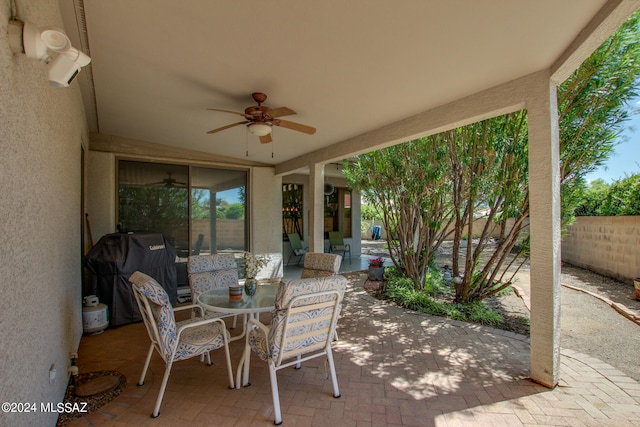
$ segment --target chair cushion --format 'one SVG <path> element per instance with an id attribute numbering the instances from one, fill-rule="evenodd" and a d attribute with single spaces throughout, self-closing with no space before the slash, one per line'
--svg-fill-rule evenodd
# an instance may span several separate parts
<path id="1" fill-rule="evenodd" d="M 224 346 L 224 339 L 223 334 L 227 334 L 227 339 L 231 338 L 228 332 L 220 323 L 212 323 L 186 329 L 181 334 L 177 349 L 175 355 L 174 360 L 180 360 L 189 358 L 207 351 L 214 350 Z M 185 325 L 194 321 L 201 320 L 201 318 L 195 318 L 182 321 L 177 323 L 178 330 Z"/>
<path id="2" fill-rule="evenodd" d="M 188 279 L 194 302 L 200 294 L 209 290 L 226 287 L 233 285 L 238 284 L 239 278 L 238 266 L 234 255 L 230 253 L 219 253 L 212 255 L 208 255 L 190 256 L 188 264 Z"/>
<path id="3" fill-rule="evenodd" d="M 144 296 L 150 303 L 151 310 L 160 336 L 158 344 L 165 362 L 171 360 L 171 355 L 177 340 L 178 331 L 186 325 L 203 319 L 201 318 L 192 318 L 176 323 L 172 308 L 165 290 L 152 278 L 140 272 L 136 272 L 128 279 Z M 180 360 L 189 358 L 224 346 L 224 338 L 222 334 L 226 334 L 228 339 L 230 336 L 227 330 L 218 322 L 185 329 L 181 334 L 173 360 Z"/>
<path id="4" fill-rule="evenodd" d="M 317 253 L 313 252 L 306 255 L 304 263 L 304 268 L 301 275 L 301 278 L 325 277 L 333 275 L 338 273 L 340 268 L 342 258 L 340 255 L 323 253 Z"/>
<path id="5" fill-rule="evenodd" d="M 257 355 L 261 360 L 268 360 L 270 357 L 270 355 L 267 343 L 267 337 L 263 330 L 258 328 L 255 328 L 250 331 L 249 336 L 249 344 L 252 349 Z"/>
<path id="6" fill-rule="evenodd" d="M 343 276 L 334 275 L 329 277 L 292 280 L 281 284 L 275 297 L 275 309 L 273 313 L 268 336 L 268 358 L 277 359 L 280 353 L 279 345 L 282 341 L 282 337 L 287 310 L 290 303 L 295 297 L 315 293 L 334 290 L 338 291 L 340 302 L 338 306 L 338 312 L 340 312 L 347 281 Z M 302 312 L 289 319 L 295 320 L 304 317 L 310 319 L 322 316 L 332 308 L 325 309 L 312 312 Z M 310 323 L 305 326 L 289 329 L 290 333 L 296 335 L 302 332 L 300 328 L 310 331 L 327 325 Z M 289 342 L 287 351 L 297 348 L 305 348 L 312 344 L 302 339 Z M 306 300 L 303 304 L 314 304 L 329 300 L 331 296 L 322 296 Z M 334 324 L 331 330 L 336 330 Z"/>
<path id="7" fill-rule="evenodd" d="M 307 268 L 304 268 L 301 274 L 301 278 L 305 279 L 308 278 L 324 277 L 333 276 L 335 273 L 331 271 L 323 270 L 319 270 Z"/>
<path id="8" fill-rule="evenodd" d="M 228 270 L 209 271 L 200 273 L 194 273 L 189 276 L 190 285 L 195 297 L 208 290 L 227 287 L 233 285 L 237 285 L 239 281 L 238 269 L 230 269 Z"/>
<path id="9" fill-rule="evenodd" d="M 334 273 L 338 273 L 341 264 L 342 258 L 340 255 L 315 252 L 311 252 L 305 256 L 304 267 L 305 268 L 328 271 Z"/>
<path id="10" fill-rule="evenodd" d="M 177 328 L 172 308 L 165 290 L 151 277 L 143 273 L 136 271 L 131 276 L 129 280 L 150 303 L 151 310 L 160 335 L 158 344 L 165 360 L 170 360 L 172 349 L 176 342 Z"/>
<path id="11" fill-rule="evenodd" d="M 237 269 L 238 268 L 234 254 L 230 253 L 217 253 L 219 254 L 190 256 L 188 264 L 188 273 L 199 273 L 216 270 Z"/>

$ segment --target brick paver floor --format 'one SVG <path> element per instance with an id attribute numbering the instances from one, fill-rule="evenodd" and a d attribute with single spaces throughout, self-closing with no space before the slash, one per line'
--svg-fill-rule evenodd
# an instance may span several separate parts
<path id="1" fill-rule="evenodd" d="M 364 275 L 352 275 L 338 329 L 340 340 L 333 345 L 341 397 L 333 398 L 325 362 L 320 358 L 304 363 L 301 370 L 285 369 L 278 372 L 278 377 L 284 425 L 297 426 L 583 426 L 640 426 L 640 384 L 599 360 L 570 351 L 562 351 L 561 384 L 552 391 L 529 380 L 529 342 L 527 338 L 503 331 L 412 312 L 373 298 L 363 290 Z M 155 353 L 144 387 L 136 387 L 149 343 L 144 326 L 139 323 L 108 330 L 99 335 L 83 337 L 78 360 L 81 372 L 116 370 L 127 376 L 127 386 L 119 396 L 96 411 L 70 423 L 74 426 L 142 426 L 224 426 L 273 425 L 273 408 L 266 364 L 253 355 L 250 376 L 251 386 L 237 390 L 229 390 L 222 351 L 211 353 L 215 366 L 207 367 L 196 359 L 175 362 L 158 419 L 150 418 L 165 366 Z M 231 343 L 232 361 L 235 368 L 244 344 L 242 340 Z M 261 321 L 269 322 L 268 313 Z"/>

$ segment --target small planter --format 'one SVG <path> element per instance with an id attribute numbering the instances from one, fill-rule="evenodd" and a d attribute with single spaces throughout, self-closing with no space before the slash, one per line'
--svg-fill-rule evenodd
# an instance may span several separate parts
<path id="1" fill-rule="evenodd" d="M 638 277 L 634 279 L 635 295 L 636 299 L 640 300 L 640 277 Z"/>
<path id="2" fill-rule="evenodd" d="M 368 272 L 368 279 L 374 281 L 382 281 L 384 277 L 384 267 L 369 267 Z"/>
<path id="3" fill-rule="evenodd" d="M 246 278 L 245 280 L 244 287 L 244 291 L 246 295 L 251 296 L 255 295 L 257 288 L 257 282 L 255 278 Z"/>

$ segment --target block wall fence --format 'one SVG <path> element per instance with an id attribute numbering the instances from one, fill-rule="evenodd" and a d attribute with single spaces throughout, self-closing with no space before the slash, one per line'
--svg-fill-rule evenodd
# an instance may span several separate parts
<path id="1" fill-rule="evenodd" d="M 575 266 L 587 269 L 602 275 L 633 284 L 633 279 L 640 276 L 640 216 L 620 216 L 616 217 L 577 217 L 576 222 L 568 227 L 566 234 L 562 240 L 562 261 Z M 363 227 L 362 240 L 371 239 L 371 225 L 381 225 L 381 221 L 368 221 L 367 226 Z M 485 217 L 477 220 L 474 228 L 479 231 L 484 225 Z M 491 237 L 499 237 L 499 229 L 495 226 L 491 233 Z M 383 228 L 383 238 L 387 237 Z"/>
<path id="2" fill-rule="evenodd" d="M 624 282 L 633 283 L 633 279 L 640 276 L 640 216 L 620 216 L 618 217 L 577 217 L 575 223 L 568 227 L 566 236 L 562 240 L 562 261 Z"/>

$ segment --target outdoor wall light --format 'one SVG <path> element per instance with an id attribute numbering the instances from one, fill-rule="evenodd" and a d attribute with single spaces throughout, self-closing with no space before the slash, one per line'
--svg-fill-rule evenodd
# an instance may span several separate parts
<path id="1" fill-rule="evenodd" d="M 48 69 L 48 78 L 51 85 L 58 87 L 68 87 L 78 74 L 81 68 L 86 66 L 90 63 L 91 58 L 82 52 L 72 46 L 68 37 L 62 30 L 54 28 L 39 28 L 33 24 L 26 22 L 23 25 L 22 38 L 24 53 L 30 58 L 41 60 L 47 64 L 51 63 Z M 52 61 L 51 54 L 58 54 Z"/>

